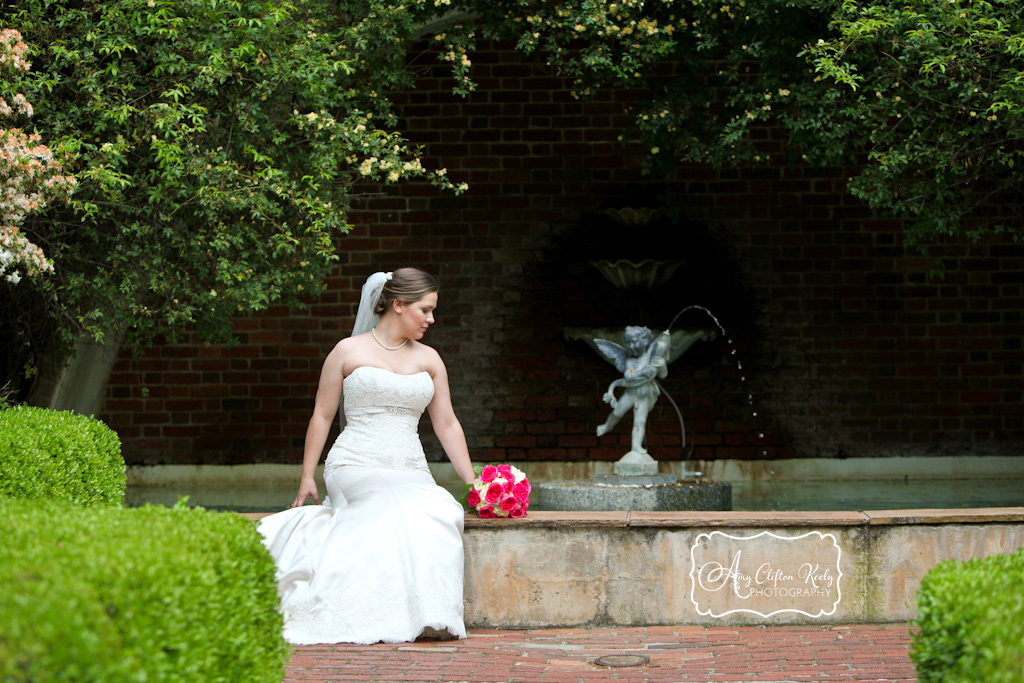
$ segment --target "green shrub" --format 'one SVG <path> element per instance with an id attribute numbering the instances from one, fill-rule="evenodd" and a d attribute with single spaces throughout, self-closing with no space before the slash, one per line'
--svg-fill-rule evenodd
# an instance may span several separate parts
<path id="1" fill-rule="evenodd" d="M 911 657 L 916 666 L 919 683 L 1024 683 L 1024 548 L 1008 555 L 998 555 L 961 562 L 947 561 L 939 564 L 924 576 L 918 594 L 918 616 Z"/>
<path id="2" fill-rule="evenodd" d="M 67 504 L 40 506 L 38 502 L 0 498 L 0 676 L 3 683 L 102 681 L 106 683 L 280 683 L 289 649 L 285 643 L 274 574 L 274 566 L 252 522 L 232 513 L 219 513 L 179 506 L 172 508 L 149 506 L 138 508 L 84 507 Z"/>
<path id="3" fill-rule="evenodd" d="M 61 412 L 25 406 L 0 410 L 0 494 L 17 498 L 42 499 L 49 501 L 68 501 L 83 505 L 123 505 L 126 482 L 125 464 L 120 451 L 120 442 L 116 434 L 97 419 L 69 412 Z"/>

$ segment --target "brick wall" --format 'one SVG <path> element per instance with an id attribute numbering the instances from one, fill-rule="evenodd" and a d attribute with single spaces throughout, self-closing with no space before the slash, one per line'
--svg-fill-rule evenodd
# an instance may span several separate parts
<path id="1" fill-rule="evenodd" d="M 687 166 L 670 185 L 641 174 L 637 157 L 617 141 L 630 95 L 619 91 L 583 104 L 573 99 L 562 80 L 497 45 L 472 57 L 479 90 L 465 99 L 449 94 L 441 67 L 421 64 L 416 89 L 399 99 L 404 128 L 454 180 L 472 185 L 460 198 L 415 183 L 369 188 L 353 205 L 354 230 L 339 240 L 340 264 L 325 293 L 300 312 L 277 309 L 235 323 L 240 343 L 233 348 L 159 344 L 139 359 L 122 358 L 111 378 L 102 418 L 120 433 L 129 463 L 298 462 L 323 357 L 350 328 L 361 282 L 372 271 L 418 264 L 440 276 L 442 287 L 436 325 L 425 340 L 439 350 L 449 366 L 454 402 L 476 459 L 617 459 L 628 449 L 629 420 L 600 440 L 593 434 L 608 412 L 600 397 L 617 372 L 584 343 L 565 339 L 565 328 L 616 327 L 637 323 L 661 329 L 689 304 L 707 306 L 724 328 L 713 341 L 700 342 L 671 366 L 664 387 L 682 409 L 687 427 L 687 452 L 701 459 L 944 454 L 1017 454 L 1024 443 L 1024 402 L 1021 395 L 1024 247 L 1010 244 L 948 249 L 945 278 L 929 279 L 931 260 L 903 252 L 899 223 L 882 219 L 844 193 L 845 170 L 772 167 L 729 171 Z M 615 290 L 589 262 L 617 258 L 685 261 L 674 277 L 659 290 L 638 294 Z M 677 416 L 663 397 L 652 415 L 648 433 L 650 451 L 661 460 L 683 458 Z M 682 206 L 681 218 L 627 231 L 601 212 L 606 208 L 660 206 L 668 193 Z M 676 326 L 716 329 L 709 315 L 693 309 Z M 440 448 L 426 429 L 429 457 L 441 458 Z M 764 130 L 765 147 L 782 145 L 774 131 Z"/>

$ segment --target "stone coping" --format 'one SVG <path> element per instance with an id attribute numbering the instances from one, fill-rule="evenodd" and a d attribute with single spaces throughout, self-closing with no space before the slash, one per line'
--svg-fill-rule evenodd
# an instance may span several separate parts
<path id="1" fill-rule="evenodd" d="M 934 509 L 859 511 L 717 511 L 713 512 L 591 511 L 535 511 L 520 519 L 482 519 L 471 513 L 466 514 L 464 527 L 486 529 L 506 526 L 547 528 L 596 527 L 654 527 L 669 528 L 814 526 L 819 527 L 855 526 L 999 523 L 1024 522 L 1024 507 L 996 508 Z M 274 513 L 262 512 L 258 513 L 240 513 L 245 517 L 256 520 Z"/>

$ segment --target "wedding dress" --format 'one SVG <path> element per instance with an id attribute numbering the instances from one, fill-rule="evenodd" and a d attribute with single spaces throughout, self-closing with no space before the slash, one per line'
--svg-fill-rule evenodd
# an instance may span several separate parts
<path id="1" fill-rule="evenodd" d="M 275 561 L 287 641 L 295 644 L 405 642 L 417 639 L 426 629 L 445 630 L 452 636 L 466 638 L 463 620 L 463 507 L 432 479 L 417 432 L 419 418 L 434 394 L 430 374 L 401 375 L 375 367 L 359 367 L 344 380 L 345 429 L 330 450 L 323 471 L 328 494 L 323 505 L 306 505 L 263 518 L 258 528 Z"/>

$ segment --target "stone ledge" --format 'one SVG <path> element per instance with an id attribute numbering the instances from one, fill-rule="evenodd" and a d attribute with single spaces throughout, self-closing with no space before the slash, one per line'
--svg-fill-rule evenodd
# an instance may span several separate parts
<path id="1" fill-rule="evenodd" d="M 917 525 L 958 523 L 962 524 L 1024 521 L 1024 507 L 1003 507 L 1001 508 L 941 509 L 891 510 L 868 511 L 864 513 L 868 518 L 868 525 Z"/>
<path id="2" fill-rule="evenodd" d="M 907 525 L 992 523 L 1024 521 L 1024 507 L 1002 508 L 893 510 L 875 511 L 688 511 L 671 512 L 649 511 L 570 512 L 566 511 L 535 511 L 520 519 L 482 519 L 471 513 L 466 514 L 465 528 L 498 528 L 503 526 L 528 527 L 647 527 L 674 528 L 755 527 L 828 527 L 874 525 Z"/>
<path id="3" fill-rule="evenodd" d="M 868 525 L 872 526 L 891 525 L 974 524 L 1024 521 L 1024 507 L 1005 507 L 999 508 L 888 510 L 856 512 L 840 511 L 719 511 L 715 512 L 593 511 L 535 511 L 520 519 L 482 519 L 472 513 L 466 513 L 465 528 L 492 529 L 507 527 L 557 528 L 636 527 L 686 528 L 699 527 L 795 527 L 806 526 L 827 527 Z M 257 520 L 274 513 L 269 512 L 239 513 L 248 519 Z"/>
<path id="4" fill-rule="evenodd" d="M 794 511 L 778 511 L 656 512 L 636 511 L 630 513 L 629 527 L 672 527 L 676 528 L 705 527 L 764 527 L 815 526 L 820 527 L 864 525 L 869 520 L 863 513 L 839 511 L 810 512 Z"/>
<path id="5" fill-rule="evenodd" d="M 619 527 L 624 528 L 629 525 L 630 514 L 638 514 L 625 511 L 538 511 L 530 513 L 525 517 L 517 519 L 503 518 L 483 519 L 472 513 L 467 513 L 465 519 L 465 528 L 500 528 L 504 526 L 527 527 L 556 527 L 561 528 L 584 527 Z"/>

